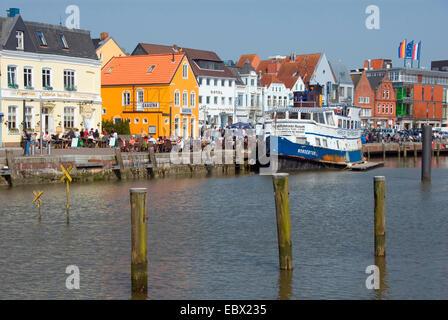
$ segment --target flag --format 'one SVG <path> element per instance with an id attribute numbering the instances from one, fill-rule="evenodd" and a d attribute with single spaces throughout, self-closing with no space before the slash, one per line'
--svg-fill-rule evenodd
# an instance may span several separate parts
<path id="1" fill-rule="evenodd" d="M 412 59 L 414 60 L 418 60 L 420 59 L 420 55 L 421 41 L 419 42 L 414 44 L 413 46 Z"/>
<path id="2" fill-rule="evenodd" d="M 405 57 L 411 59 L 413 57 L 413 53 L 414 41 L 410 41 L 406 46 L 406 50 Z"/>
<path id="3" fill-rule="evenodd" d="M 406 41 L 407 40 L 403 40 L 400 44 L 398 50 L 398 58 L 405 58 Z"/>

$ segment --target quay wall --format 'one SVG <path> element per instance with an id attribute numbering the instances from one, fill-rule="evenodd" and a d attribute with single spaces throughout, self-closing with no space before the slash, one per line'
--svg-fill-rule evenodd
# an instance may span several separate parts
<path id="1" fill-rule="evenodd" d="M 123 168 L 119 168 L 119 162 L 115 154 L 109 154 L 91 155 L 81 154 L 30 156 L 13 156 L 13 166 L 9 166 L 11 182 L 7 176 L 0 176 L 0 185 L 46 184 L 51 183 L 59 183 L 64 171 L 60 168 L 61 164 L 66 168 L 73 166 L 70 175 L 74 182 L 87 182 L 92 181 L 115 180 L 159 178 L 174 176 L 204 176 L 211 175 L 216 176 L 232 174 L 236 172 L 249 172 L 249 166 L 247 162 L 243 165 L 213 163 L 209 165 L 203 163 L 195 164 L 173 164 L 170 160 L 170 153 L 161 154 L 155 153 L 156 164 L 151 164 L 149 153 L 131 152 L 121 154 Z M 0 155 L 0 169 L 8 165 L 7 157 Z M 200 153 L 190 153 L 194 157 L 200 157 Z"/>

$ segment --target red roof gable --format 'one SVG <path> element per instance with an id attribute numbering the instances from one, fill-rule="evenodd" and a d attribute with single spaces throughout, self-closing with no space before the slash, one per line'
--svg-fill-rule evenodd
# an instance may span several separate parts
<path id="1" fill-rule="evenodd" d="M 138 84 L 142 85 L 147 84 L 169 84 L 176 72 L 180 63 L 184 56 L 183 52 L 176 54 L 167 54 L 145 55 L 134 56 L 116 57 L 112 58 L 102 69 L 101 74 L 101 81 L 103 86 L 112 85 L 123 85 Z"/>

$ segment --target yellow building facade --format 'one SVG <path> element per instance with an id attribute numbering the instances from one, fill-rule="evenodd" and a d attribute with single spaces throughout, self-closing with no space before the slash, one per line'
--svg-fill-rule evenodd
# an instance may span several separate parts
<path id="1" fill-rule="evenodd" d="M 24 127 L 29 133 L 37 132 L 39 137 L 41 133 L 47 131 L 51 134 L 60 134 L 72 128 L 101 130 L 101 63 L 96 57 L 95 51 L 88 31 L 80 30 L 73 30 L 60 26 L 50 26 L 45 24 L 26 22 L 16 18 L 15 21 L 17 29 L 22 30 L 23 42 L 14 39 L 17 33 L 11 32 L 14 42 L 10 48 L 4 46 L 0 52 L 0 65 L 1 77 L 0 88 L 1 118 L 0 139 L 2 147 L 8 147 L 19 146 Z M 49 28 L 57 28 L 59 36 L 52 38 L 53 32 L 46 32 Z M 58 45 L 58 40 L 66 46 L 65 50 L 59 50 Z M 47 45 L 36 46 L 35 39 Z"/>
<path id="2" fill-rule="evenodd" d="M 199 134 L 198 117 L 198 91 L 199 87 L 188 60 L 184 54 L 165 54 L 161 55 L 134 56 L 114 58 L 102 68 L 102 86 L 101 93 L 103 101 L 103 120 L 122 121 L 129 121 L 131 134 L 148 134 L 154 137 L 192 137 L 197 138 Z"/>
<path id="3" fill-rule="evenodd" d="M 101 33 L 100 39 L 94 39 L 94 43 L 98 41 L 96 45 L 96 52 L 98 57 L 101 61 L 101 67 L 103 67 L 108 61 L 114 57 L 126 56 L 126 54 L 111 36 L 110 38 L 107 33 Z"/>

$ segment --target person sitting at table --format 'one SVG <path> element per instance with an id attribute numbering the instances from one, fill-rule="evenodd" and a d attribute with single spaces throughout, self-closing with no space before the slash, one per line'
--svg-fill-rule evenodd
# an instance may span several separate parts
<path id="1" fill-rule="evenodd" d="M 153 138 L 152 134 L 151 136 L 150 134 L 149 139 L 148 141 L 154 143 L 152 144 L 156 144 L 158 142 L 154 139 L 156 138 Z"/>
<path id="2" fill-rule="evenodd" d="M 43 135 L 43 146 L 46 147 L 47 147 L 50 140 L 51 140 L 48 131 L 46 131 Z"/>
<path id="3" fill-rule="evenodd" d="M 98 139 L 100 136 L 98 129 L 97 128 L 93 134 L 93 137 L 96 139 Z"/>
<path id="4" fill-rule="evenodd" d="M 135 149 L 135 145 L 136 141 L 133 134 L 132 136 L 131 134 L 131 137 L 129 141 L 130 151 L 134 151 Z"/>
<path id="5" fill-rule="evenodd" d="M 37 133 L 34 133 L 31 138 L 31 146 L 33 153 L 34 151 L 34 147 L 35 149 L 38 145 L 38 140 Z"/>

